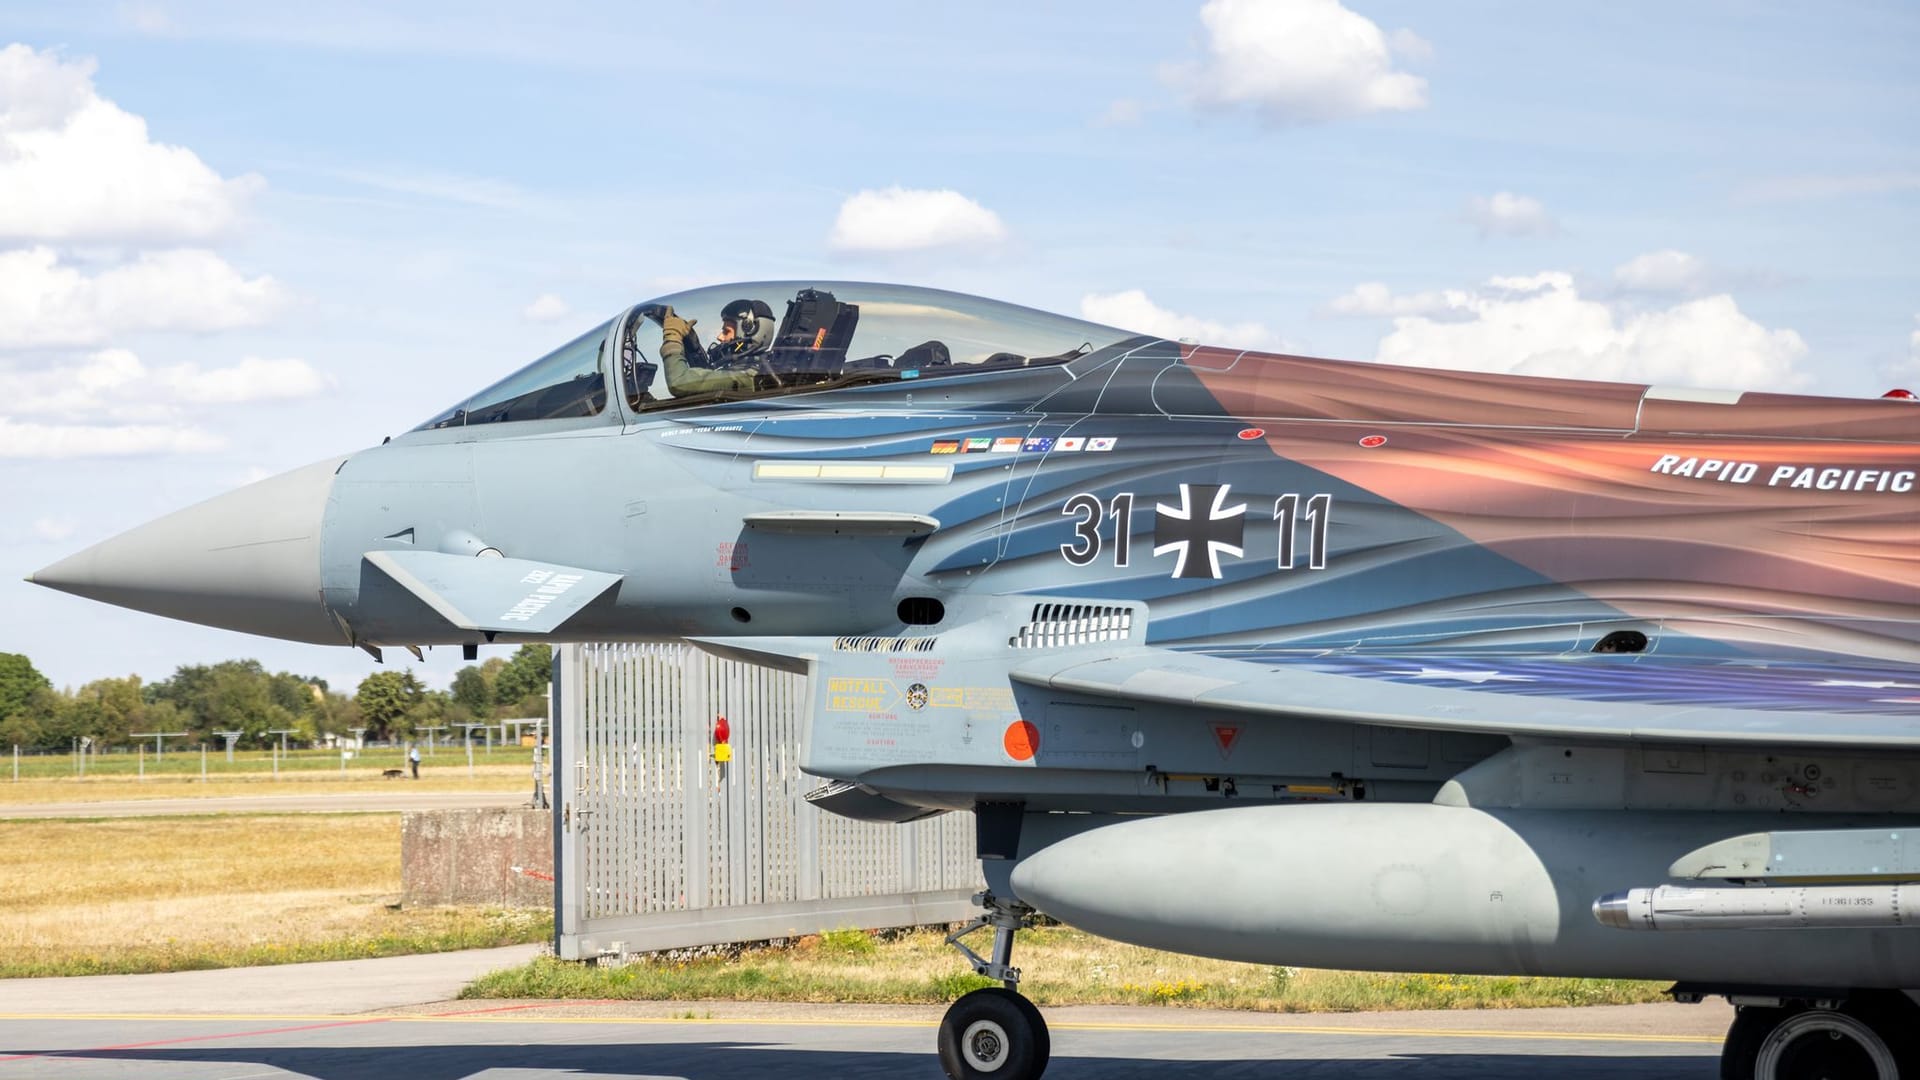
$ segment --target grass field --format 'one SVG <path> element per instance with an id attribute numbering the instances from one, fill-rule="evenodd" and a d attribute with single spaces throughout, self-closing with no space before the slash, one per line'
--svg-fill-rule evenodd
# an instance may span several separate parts
<path id="1" fill-rule="evenodd" d="M 1015 958 L 1025 974 L 1020 990 L 1040 1005 L 1086 1004 L 1171 1005 L 1279 1012 L 1310 1012 L 1406 1009 L 1504 1008 L 1627 1003 L 1662 1000 L 1666 983 L 1416 974 L 1375 974 L 1272 967 L 1187 957 L 1110 942 L 1068 928 L 1056 927 L 1021 932 Z M 464 996 L 476 998 L 551 998 L 912 1003 L 944 1004 L 968 990 L 995 984 L 974 974 L 937 931 L 877 935 L 839 930 L 789 945 L 693 959 L 656 958 L 615 967 L 592 967 L 547 959 L 486 977 L 469 987 Z"/>
<path id="2" fill-rule="evenodd" d="M 143 769 L 136 755 L 101 755 L 88 761 L 86 776 L 80 777 L 71 756 L 21 756 L 18 781 L 13 780 L 11 760 L 0 756 L 0 804 L 101 801 L 130 799 L 313 794 L 375 790 L 372 785 L 395 783 L 382 775 L 386 770 L 407 768 L 403 750 L 372 749 L 344 762 L 338 753 L 297 752 L 279 760 L 277 773 L 271 754 L 237 751 L 234 763 L 226 763 L 223 751 L 208 751 L 204 778 L 199 751 L 169 753 L 162 762 L 147 754 Z M 464 751 L 441 747 L 433 757 L 423 757 L 418 791 L 501 791 L 531 789 L 531 749 L 499 747 L 491 755 L 477 749 L 470 769 Z"/>
<path id="3" fill-rule="evenodd" d="M 235 750 L 233 762 L 227 762 L 223 747 L 218 742 L 206 748 L 205 763 L 207 776 L 273 774 L 277 768 L 281 774 L 340 773 L 344 762 L 340 751 L 294 750 L 281 757 L 268 751 Z M 180 746 L 176 740 L 163 756 L 156 756 L 150 741 L 142 752 L 89 755 L 84 766 L 85 778 L 135 777 L 143 773 L 149 778 L 174 777 L 198 779 L 202 773 L 202 754 L 199 746 Z M 19 780 L 79 779 L 82 769 L 75 756 L 68 754 L 22 754 L 17 761 Z M 356 751 L 344 763 L 347 772 L 363 772 L 406 767 L 405 748 L 377 747 Z M 472 758 L 477 766 L 515 766 L 524 773 L 532 762 L 532 748 L 502 745 L 489 752 L 476 744 Z M 467 758 L 464 748 L 437 746 L 430 757 L 423 747 L 422 769 L 465 770 Z M 0 783 L 12 780 L 16 764 L 4 748 L 0 748 Z"/>
<path id="4" fill-rule="evenodd" d="M 400 909 L 399 814 L 200 817 L 0 822 L 0 977 L 161 971 L 406 954 L 549 940 L 552 922 L 547 913 L 459 908 Z"/>
<path id="5" fill-rule="evenodd" d="M 547 912 L 460 908 L 400 908 L 399 814 L 344 814 L 0 821 L 0 978 L 175 970 L 407 954 L 550 940 L 552 920 Z M 1501 1007 L 1657 1001 L 1665 984 L 1579 980 L 1364 974 L 1289 969 L 1198 959 L 1121 945 L 1058 927 L 1023 932 L 1016 957 L 1028 975 L 1021 988 L 1039 1004 L 1096 1003 L 1185 1005 L 1273 1011 Z M 851 929 L 802 939 L 785 947 L 736 950 L 698 959 L 656 958 L 613 968 L 545 960 L 484 979 L 466 992 L 472 997 L 943 1003 L 982 984 L 936 931 L 872 934 Z"/>

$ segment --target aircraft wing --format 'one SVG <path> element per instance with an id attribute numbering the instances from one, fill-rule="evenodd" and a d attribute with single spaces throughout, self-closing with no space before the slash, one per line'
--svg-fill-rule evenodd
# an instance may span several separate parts
<path id="1" fill-rule="evenodd" d="M 1018 663 L 1008 673 L 1015 683 L 1094 697 L 1192 710 L 1542 738 L 1905 749 L 1920 748 L 1920 671 L 1895 665 L 1856 668 L 1642 656 L 1495 657 L 1290 654 L 1212 655 L 1132 645 L 1094 655 L 1082 649 Z"/>

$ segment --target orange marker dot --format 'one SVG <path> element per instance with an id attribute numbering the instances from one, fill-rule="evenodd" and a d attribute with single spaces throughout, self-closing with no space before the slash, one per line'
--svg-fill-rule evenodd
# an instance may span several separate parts
<path id="1" fill-rule="evenodd" d="M 1037 750 L 1039 739 L 1037 728 L 1029 722 L 1022 720 L 1014 723 L 1006 729 L 1003 739 L 1003 746 L 1008 756 L 1017 761 L 1026 761 L 1032 759 Z"/>

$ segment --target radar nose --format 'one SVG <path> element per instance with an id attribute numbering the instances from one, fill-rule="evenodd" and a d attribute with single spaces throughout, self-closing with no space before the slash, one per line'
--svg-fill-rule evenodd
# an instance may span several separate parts
<path id="1" fill-rule="evenodd" d="M 336 472 L 346 457 L 335 457 L 227 493 L 129 530 L 28 576 L 30 582 L 119 606 L 236 631 L 314 643 L 341 644 L 344 636 L 323 607 L 320 559 L 321 528 Z"/>

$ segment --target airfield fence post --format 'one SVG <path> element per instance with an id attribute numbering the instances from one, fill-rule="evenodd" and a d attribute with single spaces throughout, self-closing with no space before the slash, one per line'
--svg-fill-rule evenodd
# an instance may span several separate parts
<path id="1" fill-rule="evenodd" d="M 467 760 L 469 768 L 469 775 L 471 779 L 474 775 L 474 757 L 471 736 L 471 732 L 469 729 L 466 745 Z"/>
<path id="2" fill-rule="evenodd" d="M 144 743 L 137 745 L 138 761 L 138 779 L 144 781 Z"/>
<path id="3" fill-rule="evenodd" d="M 204 743 L 200 746 L 201 752 L 201 778 L 203 783 L 207 783 L 207 762 L 206 747 Z"/>
<path id="4" fill-rule="evenodd" d="M 19 779 L 19 765 L 20 749 L 17 744 L 13 746 L 13 782 L 17 783 Z"/>
<path id="5" fill-rule="evenodd" d="M 270 747 L 272 753 L 273 773 L 274 778 L 277 780 L 279 772 L 279 750 L 277 744 Z"/>

